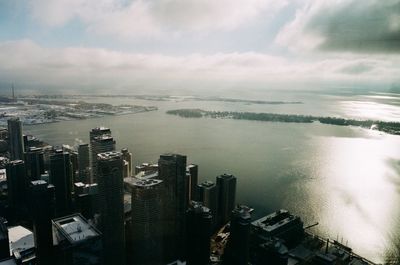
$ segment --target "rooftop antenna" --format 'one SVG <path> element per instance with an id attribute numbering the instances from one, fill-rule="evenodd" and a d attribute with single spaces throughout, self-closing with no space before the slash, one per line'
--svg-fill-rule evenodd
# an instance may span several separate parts
<path id="1" fill-rule="evenodd" d="M 15 96 L 14 85 L 12 82 L 12 98 L 14 102 L 15 100 Z"/>

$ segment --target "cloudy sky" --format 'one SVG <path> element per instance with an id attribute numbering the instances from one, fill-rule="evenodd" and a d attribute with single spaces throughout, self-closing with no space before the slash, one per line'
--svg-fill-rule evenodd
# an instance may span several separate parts
<path id="1" fill-rule="evenodd" d="M 0 1 L 0 91 L 5 93 L 13 82 L 19 90 L 28 93 L 93 93 L 146 93 L 176 91 L 184 94 L 210 90 L 239 89 L 295 89 L 335 87 L 370 87 L 386 89 L 400 83 L 400 0 L 71 0 L 23 0 L 19 1 Z"/>

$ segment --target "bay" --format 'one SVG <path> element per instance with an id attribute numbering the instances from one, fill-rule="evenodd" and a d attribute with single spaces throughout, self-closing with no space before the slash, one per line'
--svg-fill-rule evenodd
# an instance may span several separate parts
<path id="1" fill-rule="evenodd" d="M 120 116 L 109 116 L 99 119 L 68 121 L 44 125 L 24 126 L 25 131 L 53 145 L 73 144 L 80 140 L 87 142 L 90 129 L 99 126 L 110 127 L 118 149 L 126 147 L 133 153 L 135 165 L 145 162 L 156 162 L 160 154 L 167 152 L 181 153 L 188 156 L 188 161 L 199 165 L 200 181 L 214 180 L 217 175 L 224 173 L 234 174 L 238 178 L 237 203 L 247 204 L 255 208 L 254 219 L 280 208 L 285 208 L 302 217 L 306 224 L 319 223 L 312 231 L 326 237 L 339 240 L 353 248 L 355 252 L 376 262 L 383 262 L 387 253 L 395 247 L 395 242 L 399 240 L 400 200 L 400 137 L 354 127 L 343 127 L 316 123 L 308 124 L 296 124 L 220 119 L 187 119 L 165 114 L 166 109 L 199 108 L 207 110 L 224 110 L 330 116 L 339 116 L 347 118 L 369 118 L 400 121 L 400 113 L 397 96 L 386 97 L 375 94 L 351 94 L 347 95 L 306 93 L 247 93 L 243 98 L 265 100 L 300 101 L 304 104 L 267 105 L 225 102 L 191 101 L 184 97 L 166 101 L 152 101 L 129 98 L 106 98 L 84 97 L 86 101 L 122 104 L 156 105 L 159 111 Z"/>

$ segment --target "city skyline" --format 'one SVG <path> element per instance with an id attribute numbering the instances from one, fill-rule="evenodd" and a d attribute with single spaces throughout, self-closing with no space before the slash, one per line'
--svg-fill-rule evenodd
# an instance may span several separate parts
<path id="1" fill-rule="evenodd" d="M 0 265 L 115 265 L 334 265 L 400 265 L 400 93 L 400 0 L 42 0 L 0 1 L 0 175 Z"/>

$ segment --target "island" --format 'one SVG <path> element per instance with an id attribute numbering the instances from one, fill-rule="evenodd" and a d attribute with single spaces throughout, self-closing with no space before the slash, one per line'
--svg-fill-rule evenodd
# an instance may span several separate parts
<path id="1" fill-rule="evenodd" d="M 175 115 L 186 118 L 200 118 L 205 117 L 217 119 L 219 118 L 226 119 L 249 120 L 259 121 L 276 122 L 303 123 L 319 122 L 323 124 L 326 124 L 342 126 L 354 126 L 382 131 L 389 134 L 400 135 L 400 123 L 398 122 L 381 121 L 371 120 L 364 120 L 348 119 L 336 117 L 327 117 L 304 115 L 287 114 L 265 113 L 244 112 L 222 111 L 208 111 L 200 109 L 179 109 L 175 110 L 169 110 L 165 113 L 172 115 Z"/>
<path id="2" fill-rule="evenodd" d="M 20 118 L 24 125 L 41 124 L 69 120 L 96 118 L 107 116 L 111 116 L 131 114 L 158 110 L 157 106 L 145 106 L 124 104 L 120 105 L 114 105 L 106 103 L 91 103 L 80 100 L 76 101 L 38 98 L 27 97 L 25 98 L 20 98 L 17 100 L 0 101 L 0 125 L 6 125 L 9 118 L 16 116 Z"/>

